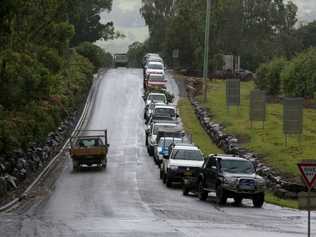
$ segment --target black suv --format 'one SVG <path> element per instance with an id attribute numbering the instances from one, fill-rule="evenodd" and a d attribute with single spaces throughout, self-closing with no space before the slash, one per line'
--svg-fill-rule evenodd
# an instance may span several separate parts
<path id="1" fill-rule="evenodd" d="M 216 197 L 217 203 L 222 205 L 226 203 L 227 198 L 233 198 L 236 204 L 240 205 L 243 198 L 252 199 L 254 207 L 261 208 L 264 202 L 265 179 L 256 174 L 255 167 L 251 161 L 243 158 L 226 155 L 209 155 L 207 159 L 205 160 L 200 172 L 197 185 L 198 195 L 200 200 L 206 200 L 209 192 L 214 191 L 216 192 Z"/>

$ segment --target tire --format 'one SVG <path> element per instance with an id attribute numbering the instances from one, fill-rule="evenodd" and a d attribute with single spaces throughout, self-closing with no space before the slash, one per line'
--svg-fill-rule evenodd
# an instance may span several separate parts
<path id="1" fill-rule="evenodd" d="M 166 185 L 168 188 L 171 188 L 172 187 L 172 181 L 168 177 L 166 177 Z M 167 176 L 167 175 L 166 175 Z"/>
<path id="2" fill-rule="evenodd" d="M 148 152 L 150 156 L 153 156 L 154 154 L 154 148 L 152 146 L 148 146 Z"/>
<path id="3" fill-rule="evenodd" d="M 242 204 L 242 200 L 244 200 L 240 197 L 234 197 L 234 201 L 237 206 L 240 206 Z"/>
<path id="4" fill-rule="evenodd" d="M 184 196 L 188 196 L 189 192 L 189 189 L 187 187 L 186 188 L 184 184 L 183 187 L 182 192 Z"/>
<path id="5" fill-rule="evenodd" d="M 107 163 L 108 162 L 104 161 L 102 163 L 102 168 L 104 171 L 107 167 Z"/>
<path id="6" fill-rule="evenodd" d="M 163 171 L 163 178 L 162 179 L 164 184 L 166 184 L 166 180 L 167 182 L 166 177 L 166 175 Z"/>
<path id="7" fill-rule="evenodd" d="M 223 205 L 226 204 L 227 201 L 227 197 L 225 191 L 222 187 L 221 185 L 218 185 L 216 189 L 216 198 L 217 202 L 219 205 Z"/>
<path id="8" fill-rule="evenodd" d="M 205 191 L 203 187 L 203 183 L 201 179 L 198 184 L 198 198 L 202 201 L 206 201 L 206 200 L 208 196 L 208 192 Z"/>
<path id="9" fill-rule="evenodd" d="M 76 172 L 80 171 L 80 165 L 77 161 L 73 161 L 73 171 Z"/>
<path id="10" fill-rule="evenodd" d="M 162 181 L 163 177 L 163 170 L 160 169 L 160 178 Z"/>
<path id="11" fill-rule="evenodd" d="M 262 193 L 255 195 L 253 198 L 253 204 L 255 208 L 262 208 L 262 207 L 264 203 L 264 193 Z"/>

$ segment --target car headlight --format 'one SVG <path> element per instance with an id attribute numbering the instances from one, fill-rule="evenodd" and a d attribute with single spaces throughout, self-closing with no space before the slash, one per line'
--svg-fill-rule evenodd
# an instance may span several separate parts
<path id="1" fill-rule="evenodd" d="M 178 168 L 178 166 L 174 165 L 168 165 L 168 169 L 175 170 L 179 169 Z"/>
<path id="2" fill-rule="evenodd" d="M 238 183 L 238 179 L 236 178 L 224 178 L 224 183 L 230 185 L 237 185 Z"/>

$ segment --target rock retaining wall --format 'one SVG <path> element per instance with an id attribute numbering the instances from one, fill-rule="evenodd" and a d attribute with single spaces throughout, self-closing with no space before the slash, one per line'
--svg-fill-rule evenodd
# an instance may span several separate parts
<path id="1" fill-rule="evenodd" d="M 32 182 L 41 171 L 60 150 L 75 127 L 76 123 L 80 116 L 80 112 L 75 112 L 61 123 L 57 130 L 48 134 L 47 141 L 43 144 L 33 144 L 25 151 L 18 149 L 10 153 L 0 156 L 0 203 L 5 202 L 6 197 L 16 197 L 23 191 L 23 187 Z"/>

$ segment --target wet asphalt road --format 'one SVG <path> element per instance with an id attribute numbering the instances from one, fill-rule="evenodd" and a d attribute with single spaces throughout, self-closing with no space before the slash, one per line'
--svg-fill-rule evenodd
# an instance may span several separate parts
<path id="1" fill-rule="evenodd" d="M 99 236 L 125 237 L 170 236 L 198 237 L 202 236 L 227 237 L 252 236 L 256 237 L 293 236 L 306 236 L 306 213 L 265 204 L 263 209 L 252 208 L 251 202 L 243 201 L 243 207 L 235 207 L 229 204 L 224 207 L 219 207 L 214 203 L 214 198 L 210 197 L 207 202 L 202 202 L 194 197 L 183 197 L 180 189 L 167 189 L 159 179 L 159 171 L 147 153 L 145 147 L 143 112 L 144 104 L 142 98 L 142 71 L 135 69 L 126 69 L 122 68 L 109 71 L 102 76 L 94 106 L 87 121 L 86 128 L 91 129 L 108 129 L 110 147 L 107 171 L 101 171 L 94 169 L 85 170 L 79 173 L 73 173 L 70 159 L 67 160 L 53 191 L 49 194 L 47 198 L 37 199 L 27 208 L 21 208 L 11 213 L 0 214 L 0 237 L 27 236 L 86 236 L 90 237 Z M 169 86 L 177 93 L 176 85 L 172 80 Z M 316 237 L 316 226 L 313 231 Z M 316 225 L 315 218 L 312 223 Z"/>

